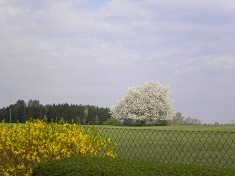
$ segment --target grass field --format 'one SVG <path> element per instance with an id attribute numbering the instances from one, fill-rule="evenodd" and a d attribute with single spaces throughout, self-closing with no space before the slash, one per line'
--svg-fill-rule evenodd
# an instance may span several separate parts
<path id="1" fill-rule="evenodd" d="M 100 125 L 95 125 L 95 127 L 108 128 L 117 128 L 134 129 L 146 129 L 163 130 L 174 130 L 191 131 L 235 131 L 235 125 L 217 125 L 219 126 L 213 125 L 208 125 L 190 126 L 146 126 L 142 127 L 138 126 L 129 127 L 125 126 L 118 126 Z"/>
<path id="2" fill-rule="evenodd" d="M 150 127 L 126 127 L 96 126 L 98 130 L 98 133 L 105 137 L 111 137 L 113 141 L 117 144 L 117 149 L 118 157 L 136 160 L 160 161 L 165 162 L 190 163 L 196 163 L 224 167 L 235 167 L 235 126 L 194 126 L 190 127 L 182 126 Z"/>
<path id="3" fill-rule="evenodd" d="M 183 163 L 196 163 L 221 167 L 235 167 L 235 126 L 230 125 L 210 126 L 171 126 L 137 127 L 115 126 L 110 126 L 98 125 L 93 127 L 95 127 L 100 135 L 106 138 L 110 137 L 117 145 L 116 149 L 118 157 L 127 159 L 140 160 Z M 85 128 L 89 128 L 94 126 L 82 126 Z"/>

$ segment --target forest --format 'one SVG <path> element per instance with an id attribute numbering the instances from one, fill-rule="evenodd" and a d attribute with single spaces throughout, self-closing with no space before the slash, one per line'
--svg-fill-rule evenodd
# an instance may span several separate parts
<path id="1" fill-rule="evenodd" d="M 93 124 L 97 125 L 101 124 L 110 118 L 109 108 L 105 108 L 92 105 L 81 105 L 64 103 L 62 104 L 52 104 L 42 105 L 38 100 L 34 100 L 30 99 L 27 104 L 24 100 L 18 100 L 15 104 L 11 104 L 10 106 L 0 109 L 0 121 L 4 121 L 7 123 L 24 123 L 30 119 L 42 119 L 46 117 L 49 122 L 57 122 L 62 119 L 67 122 L 73 122 L 79 124 Z"/>

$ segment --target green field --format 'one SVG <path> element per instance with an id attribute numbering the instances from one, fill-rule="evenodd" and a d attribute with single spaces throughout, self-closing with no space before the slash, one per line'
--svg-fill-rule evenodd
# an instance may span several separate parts
<path id="1" fill-rule="evenodd" d="M 99 126 L 82 126 L 85 128 L 96 127 L 98 134 L 106 138 L 111 138 L 117 145 L 116 150 L 118 157 L 127 159 L 136 160 L 158 161 L 163 162 L 188 163 L 194 163 L 222 167 L 235 167 L 235 126 L 230 125 L 210 126 L 163 126 L 141 127 L 112 126 L 111 126 L 97 125 Z"/>
<path id="2" fill-rule="evenodd" d="M 143 126 L 145 127 L 137 126 L 130 127 L 124 126 L 116 126 L 100 125 L 96 125 L 93 127 L 104 128 L 117 128 L 134 129 L 146 129 L 163 130 L 174 130 L 191 131 L 234 131 L 235 133 L 235 125 L 217 125 L 219 126 L 213 125 L 208 125 L 190 126 Z"/>
<path id="3" fill-rule="evenodd" d="M 111 137 L 113 141 L 117 144 L 116 150 L 117 150 L 118 157 L 127 159 L 169 162 L 186 163 L 196 163 L 221 167 L 235 167 L 235 131 L 234 133 L 235 126 L 194 126 L 190 127 L 182 126 L 150 127 L 126 127 L 96 126 L 99 134 L 105 137 Z"/>

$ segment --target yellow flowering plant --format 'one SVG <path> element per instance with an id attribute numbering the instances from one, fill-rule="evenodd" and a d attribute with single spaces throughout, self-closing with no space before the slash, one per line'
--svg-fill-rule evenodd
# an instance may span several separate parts
<path id="1" fill-rule="evenodd" d="M 111 141 L 111 139 L 107 139 L 103 138 L 91 129 L 86 129 L 75 124 L 58 123 L 48 123 L 44 120 L 34 120 L 30 121 L 27 121 L 25 125 L 19 124 L 8 125 L 4 122 L 0 123 L 0 175 L 11 176 L 31 175 L 33 167 L 37 166 L 37 163 L 51 159 L 58 159 L 72 156 L 76 155 L 85 156 L 91 156 L 110 157 L 114 158 L 116 155 L 114 151 L 114 145 Z"/>

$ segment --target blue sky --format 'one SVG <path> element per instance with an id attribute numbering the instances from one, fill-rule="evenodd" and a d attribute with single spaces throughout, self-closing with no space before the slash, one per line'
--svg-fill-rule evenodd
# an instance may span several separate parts
<path id="1" fill-rule="evenodd" d="M 181 112 L 186 116 L 197 118 L 206 123 L 212 123 L 216 121 L 223 123 L 228 123 L 235 119 L 235 29 L 235 0 L 209 0 L 205 1 L 199 0 L 186 1 L 182 0 L 128 0 L 124 1 L 114 0 L 91 1 L 83 0 L 44 0 L 40 1 L 18 0 L 0 0 L 0 98 L 0 107 L 5 107 L 14 103 L 19 99 L 27 100 L 32 99 L 38 99 L 43 104 L 60 103 L 90 104 L 108 107 L 116 103 L 129 87 L 151 80 L 155 80 L 165 85 L 169 85 L 171 89 L 171 96 L 174 101 L 175 110 Z"/>

